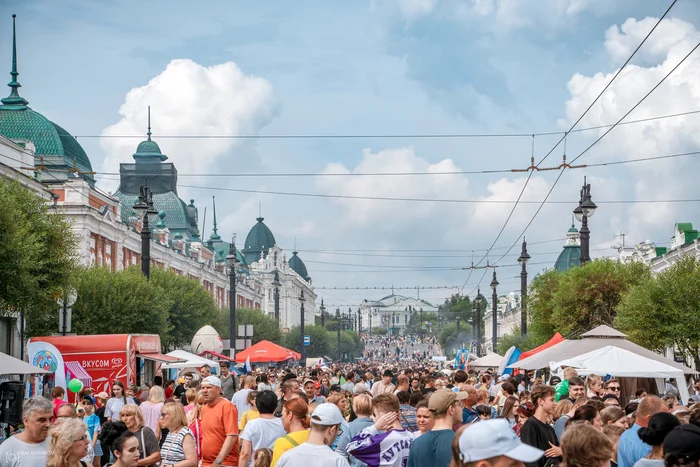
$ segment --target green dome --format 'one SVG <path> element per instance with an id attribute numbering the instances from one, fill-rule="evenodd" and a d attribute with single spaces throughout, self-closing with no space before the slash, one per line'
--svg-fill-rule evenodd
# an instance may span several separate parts
<path id="1" fill-rule="evenodd" d="M 304 263 L 298 255 L 298 251 L 294 251 L 292 257 L 288 263 L 291 268 L 301 277 L 306 281 L 310 281 L 306 267 Z"/>
<path id="2" fill-rule="evenodd" d="M 269 248 L 276 245 L 276 240 L 270 229 L 263 223 L 264 218 L 260 217 L 256 219 L 258 221 L 253 227 L 246 238 L 244 245 L 243 252 L 249 265 L 250 264 L 259 261 L 261 252 L 264 256 L 269 252 Z"/>
<path id="3" fill-rule="evenodd" d="M 156 210 L 164 214 L 164 218 L 167 219 L 167 226 L 171 233 L 181 233 L 185 239 L 191 239 L 194 235 L 197 228 L 193 218 L 188 212 L 185 204 L 172 190 L 164 193 L 153 193 L 153 205 Z M 133 209 L 133 205 L 137 202 L 138 195 L 129 195 L 119 191 L 114 194 L 120 201 L 122 206 L 121 213 L 123 223 L 128 224 L 129 218 L 135 216 Z"/>
<path id="4" fill-rule="evenodd" d="M 559 272 L 565 271 L 569 269 L 580 265 L 580 245 L 565 245 L 562 252 L 561 252 L 554 265 L 554 269 Z"/>

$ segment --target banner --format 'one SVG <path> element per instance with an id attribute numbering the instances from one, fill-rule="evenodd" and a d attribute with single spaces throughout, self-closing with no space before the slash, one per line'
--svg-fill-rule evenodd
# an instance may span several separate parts
<path id="1" fill-rule="evenodd" d="M 35 341 L 30 341 L 27 345 L 28 360 L 32 365 L 53 373 L 53 387 L 58 386 L 65 389 L 64 400 L 68 401 L 67 396 L 68 392 L 67 390 L 66 371 L 62 355 L 55 346 L 47 342 Z"/>
<path id="2" fill-rule="evenodd" d="M 469 353 L 468 349 L 458 349 L 456 353 L 454 368 L 457 370 L 462 370 L 467 371 L 468 367 L 468 359 Z"/>

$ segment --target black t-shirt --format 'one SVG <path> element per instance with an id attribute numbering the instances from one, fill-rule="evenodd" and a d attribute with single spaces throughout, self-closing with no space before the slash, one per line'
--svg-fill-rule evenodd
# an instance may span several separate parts
<path id="1" fill-rule="evenodd" d="M 545 451 L 551 448 L 551 445 L 558 446 L 559 442 L 553 427 L 540 421 L 536 417 L 532 416 L 523 425 L 520 435 L 522 442 L 529 445 Z M 544 456 L 534 463 L 525 463 L 526 467 L 544 467 L 548 460 L 548 458 Z M 556 458 L 560 463 L 562 458 Z"/>
<path id="2" fill-rule="evenodd" d="M 436 389 L 434 388 L 423 388 L 422 387 L 421 392 L 425 395 L 432 392 L 436 391 Z"/>

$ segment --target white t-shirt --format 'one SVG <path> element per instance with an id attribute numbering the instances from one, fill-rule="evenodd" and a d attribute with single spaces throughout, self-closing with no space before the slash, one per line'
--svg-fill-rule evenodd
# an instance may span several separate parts
<path id="1" fill-rule="evenodd" d="M 37 444 L 32 444 L 26 443 L 16 438 L 16 436 L 12 436 L 5 441 L 0 446 L 0 467 L 45 467 L 49 451 L 50 440 L 48 437 L 44 442 Z"/>
<path id="2" fill-rule="evenodd" d="M 259 418 L 254 419 L 248 422 L 240 436 L 242 440 L 246 440 L 251 441 L 252 445 L 251 454 L 259 449 L 264 448 L 272 449 L 276 440 L 281 437 L 287 435 L 280 418 L 275 417 L 271 419 Z M 249 461 L 248 466 L 253 467 L 253 456 L 251 455 Z"/>
<path id="3" fill-rule="evenodd" d="M 125 405 L 123 397 L 119 398 L 115 398 L 113 397 L 108 400 L 105 407 L 104 418 L 111 418 L 111 420 L 115 422 L 120 420 L 120 411 L 123 407 Z M 130 397 L 126 397 L 126 404 L 135 404 L 134 399 Z"/>
<path id="4" fill-rule="evenodd" d="M 333 451 L 329 446 L 303 443 L 298 446 L 285 452 L 280 458 L 276 466 L 281 467 L 350 467 L 346 458 Z"/>
<path id="5" fill-rule="evenodd" d="M 253 390 L 251 389 L 241 389 L 234 394 L 231 400 L 236 407 L 238 411 L 238 422 L 240 423 L 241 418 L 243 414 L 247 411 L 252 409 L 253 407 L 251 404 L 247 403 L 247 398 L 248 394 Z"/>

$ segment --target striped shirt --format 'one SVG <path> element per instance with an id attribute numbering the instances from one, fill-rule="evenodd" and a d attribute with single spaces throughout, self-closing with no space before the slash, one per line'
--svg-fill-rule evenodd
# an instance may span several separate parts
<path id="1" fill-rule="evenodd" d="M 192 432 L 189 428 L 184 427 L 176 432 L 169 432 L 161 448 L 161 465 L 168 465 L 183 461 L 186 459 L 184 451 L 183 443 L 185 436 L 190 435 L 194 439 Z"/>

